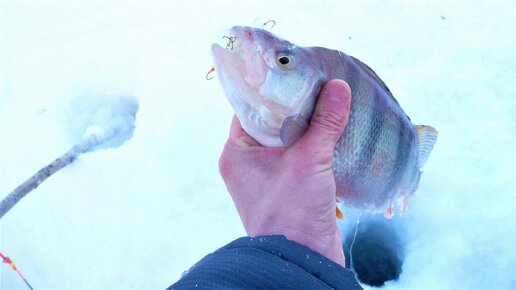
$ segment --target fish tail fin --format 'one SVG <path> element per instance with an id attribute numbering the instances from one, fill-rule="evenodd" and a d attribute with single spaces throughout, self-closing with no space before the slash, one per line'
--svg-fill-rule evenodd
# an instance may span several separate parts
<path id="1" fill-rule="evenodd" d="M 425 125 L 416 125 L 416 130 L 418 135 L 418 139 L 419 149 L 418 158 L 417 162 L 418 168 L 422 168 L 426 162 L 437 140 L 438 132 L 435 128 Z"/>

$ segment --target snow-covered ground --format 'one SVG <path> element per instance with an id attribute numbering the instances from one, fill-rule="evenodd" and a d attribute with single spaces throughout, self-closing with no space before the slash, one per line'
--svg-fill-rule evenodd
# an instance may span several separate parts
<path id="1" fill-rule="evenodd" d="M 135 96 L 140 104 L 133 137 L 120 147 L 87 153 L 35 189 L 1 220 L 0 251 L 11 257 L 36 289 L 163 289 L 172 283 L 198 259 L 245 233 L 216 167 L 233 113 L 217 81 L 205 81 L 205 74 L 211 66 L 210 43 L 219 42 L 229 27 L 238 24 L 252 25 L 256 18 L 276 20 L 273 32 L 300 45 L 315 45 L 339 49 L 366 62 L 382 77 L 415 124 L 430 124 L 440 131 L 439 140 L 425 168 L 418 196 L 414 198 L 405 221 L 406 256 L 400 280 L 386 284 L 389 289 L 415 288 L 440 289 L 516 289 L 514 270 L 516 263 L 516 180 L 513 168 L 516 164 L 516 4 L 510 1 L 418 2 L 254 1 L 250 2 L 200 1 L 74 1 L 38 2 L 0 0 L 0 197 L 7 194 L 28 177 L 69 149 L 84 133 L 77 123 L 83 106 L 114 96 Z M 0 267 L 0 289 L 23 289 L 23 283 L 4 263 Z"/>

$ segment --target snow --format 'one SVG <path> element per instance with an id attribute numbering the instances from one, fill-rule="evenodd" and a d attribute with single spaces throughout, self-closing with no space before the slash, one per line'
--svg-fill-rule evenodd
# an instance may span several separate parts
<path id="1" fill-rule="evenodd" d="M 66 110 L 68 114 L 63 119 L 63 123 L 68 125 L 67 131 L 76 134 L 71 134 L 74 138 L 78 140 L 87 138 L 93 135 L 99 144 L 92 149 L 92 151 L 101 148 L 115 148 L 123 144 L 133 136 L 135 126 L 134 124 L 139 106 L 137 101 L 133 96 L 115 95 L 103 95 L 99 93 L 85 96 L 81 96 L 73 100 L 71 106 Z M 81 132 L 85 132 L 81 138 L 77 135 Z"/>
<path id="2" fill-rule="evenodd" d="M 508 1 L 440 2 L 366 2 L 300 1 L 293 2 L 139 1 L 1 1 L 0 8 L 0 195 L 4 195 L 79 141 L 91 119 L 76 104 L 95 110 L 106 98 L 129 97 L 139 105 L 133 136 L 120 146 L 89 152 L 36 188 L 1 220 L 0 251 L 11 257 L 35 289 L 163 289 L 177 280 L 181 274 L 202 257 L 245 233 L 217 170 L 218 158 L 226 139 L 233 112 L 217 81 L 205 81 L 205 75 L 211 66 L 210 44 L 219 41 L 231 25 L 252 24 L 256 18 L 276 20 L 273 32 L 300 45 L 315 45 L 339 49 L 366 62 L 382 77 L 414 123 L 433 125 L 441 134 L 424 170 L 418 196 L 414 197 L 404 221 L 406 253 L 400 280 L 387 283 L 387 289 L 516 288 L 513 270 L 516 260 L 516 223 L 516 187 L 513 170 L 516 159 L 516 98 L 516 35 L 515 4 Z M 1 289 L 23 289 L 23 282 L 5 265 L 0 266 Z M 355 225 L 352 214 L 346 222 Z"/>

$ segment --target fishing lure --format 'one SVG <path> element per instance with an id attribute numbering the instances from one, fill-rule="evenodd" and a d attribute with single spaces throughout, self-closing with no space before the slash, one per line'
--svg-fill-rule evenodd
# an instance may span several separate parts
<path id="1" fill-rule="evenodd" d="M 11 259 L 0 252 L 0 257 L 3 261 L 5 263 L 9 265 L 19 276 L 25 283 L 29 288 L 29 289 L 34 290 L 32 287 L 23 275 L 18 269 L 14 263 Z"/>

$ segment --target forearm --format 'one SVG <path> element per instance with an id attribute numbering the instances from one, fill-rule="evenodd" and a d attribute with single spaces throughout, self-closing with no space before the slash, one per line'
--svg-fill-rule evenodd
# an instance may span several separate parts
<path id="1" fill-rule="evenodd" d="M 196 287 L 201 288 L 224 289 L 308 289 L 362 289 L 352 272 L 337 264 L 320 254 L 299 243 L 287 239 L 283 236 L 276 235 L 272 236 L 258 236 L 254 238 L 246 237 L 238 239 L 207 256 L 200 261 L 182 276 L 180 280 L 168 289 L 190 289 Z"/>
<path id="2" fill-rule="evenodd" d="M 312 219 L 321 219 L 331 221 L 323 223 L 316 223 L 310 222 L 311 218 L 309 213 L 305 210 L 299 207 L 290 204 L 290 210 L 285 210 L 286 206 L 279 201 L 271 199 L 262 199 L 263 204 L 255 203 L 252 209 L 240 209 L 239 213 L 247 233 L 251 237 L 266 235 L 284 235 L 290 240 L 298 242 L 327 257 L 336 263 L 345 266 L 345 259 L 342 247 L 342 241 L 341 237 L 334 214 L 334 210 L 325 211 L 322 216 L 318 216 L 318 211 Z"/>

